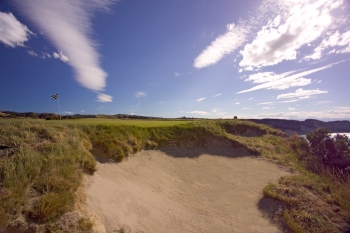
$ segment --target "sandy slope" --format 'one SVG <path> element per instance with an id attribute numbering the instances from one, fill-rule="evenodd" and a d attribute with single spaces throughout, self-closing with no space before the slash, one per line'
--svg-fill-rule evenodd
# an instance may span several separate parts
<path id="1" fill-rule="evenodd" d="M 200 150 L 171 149 L 167 151 L 141 151 L 120 164 L 110 163 L 99 163 L 97 172 L 87 179 L 86 190 L 89 211 L 98 215 L 108 232 L 115 232 L 123 226 L 130 232 L 214 232 L 281 232 L 278 228 L 269 221 L 258 208 L 258 204 L 262 197 L 262 189 L 268 182 L 276 180 L 287 173 L 275 165 L 264 160 L 250 157 L 240 157 L 214 156 L 215 151 L 211 151 L 210 155 Z"/>

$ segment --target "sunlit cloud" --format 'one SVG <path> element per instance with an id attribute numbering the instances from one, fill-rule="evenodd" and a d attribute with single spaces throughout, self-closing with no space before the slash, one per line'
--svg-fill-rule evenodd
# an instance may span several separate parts
<path id="1" fill-rule="evenodd" d="M 312 44 L 320 43 L 313 53 L 304 58 L 309 60 L 321 58 L 325 49 L 330 48 L 335 48 L 332 53 L 341 53 L 350 52 L 349 31 L 345 32 L 343 31 L 349 20 L 348 13 L 345 9 L 344 0 L 335 0 L 331 1 L 321 0 L 308 1 L 300 0 L 287 0 L 283 1 L 263 0 L 258 8 L 248 13 L 246 17 L 240 20 L 235 24 L 227 24 L 227 32 L 219 36 L 204 50 L 200 54 L 194 61 L 194 67 L 201 68 L 215 64 L 227 55 L 241 49 L 240 54 L 242 58 L 239 64 L 240 67 L 239 72 L 250 70 L 256 70 L 262 67 L 275 65 L 283 61 L 296 60 L 300 54 L 301 49 L 306 46 L 313 46 Z M 322 43 L 318 42 L 324 38 Z"/>
<path id="2" fill-rule="evenodd" d="M 29 55 L 33 56 L 38 57 L 38 54 L 36 53 L 32 50 L 29 50 L 27 51 Z"/>
<path id="3" fill-rule="evenodd" d="M 330 53 L 345 53 L 350 52 L 350 30 L 347 31 L 341 34 L 339 31 L 337 31 L 329 35 L 328 36 L 327 38 L 323 39 L 321 43 L 314 49 L 313 53 L 308 55 L 303 58 L 306 60 L 317 60 L 321 58 L 325 50 L 333 49 L 327 52 Z"/>
<path id="4" fill-rule="evenodd" d="M 321 94 L 328 93 L 328 91 L 324 91 L 316 89 L 317 90 L 305 90 L 301 88 L 300 88 L 295 91 L 296 92 L 291 93 L 281 94 L 277 96 L 277 99 L 290 98 L 300 98 L 298 99 L 310 98 L 311 96 Z"/>
<path id="5" fill-rule="evenodd" d="M 97 99 L 96 101 L 99 102 L 112 102 L 113 98 L 112 96 L 104 94 L 98 94 Z"/>
<path id="6" fill-rule="evenodd" d="M 275 65 L 285 60 L 296 60 L 298 52 L 301 47 L 314 41 L 329 30 L 334 21 L 333 12 L 336 9 L 341 7 L 341 0 L 330 1 L 318 0 L 313 2 L 297 1 L 278 1 L 277 5 L 280 4 L 280 9 L 272 20 L 262 27 L 253 41 L 245 46 L 241 53 L 243 57 L 242 61 L 238 64 L 242 67 L 259 67 Z"/>
<path id="7" fill-rule="evenodd" d="M 196 100 L 193 101 L 197 102 L 201 102 L 207 98 L 200 98 Z"/>
<path id="8" fill-rule="evenodd" d="M 264 102 L 256 104 L 258 105 L 270 105 L 279 104 L 290 103 L 297 102 L 303 99 L 293 99 L 291 100 L 282 101 L 270 102 Z"/>
<path id="9" fill-rule="evenodd" d="M 146 93 L 139 91 L 140 92 L 136 92 L 135 95 L 136 98 L 146 97 L 148 95 Z"/>
<path id="10" fill-rule="evenodd" d="M 304 77 L 309 75 L 332 67 L 345 61 L 345 60 L 333 63 L 332 63 L 319 68 L 309 70 L 301 72 L 288 76 L 284 77 L 283 75 L 278 75 L 273 72 L 267 72 L 250 75 L 245 81 L 251 81 L 254 83 L 263 83 L 254 87 L 236 93 L 238 94 L 262 89 L 271 89 L 282 90 L 298 86 L 305 86 L 311 84 L 312 80 L 304 78 Z"/>
<path id="11" fill-rule="evenodd" d="M 227 32 L 224 34 L 218 37 L 213 41 L 211 45 L 201 52 L 201 53 L 195 60 L 193 66 L 198 69 L 206 67 L 214 64 L 221 60 L 224 56 L 234 51 L 241 46 L 242 46 L 246 39 L 247 30 L 243 27 L 239 26 L 234 26 L 234 24 L 230 24 L 227 28 Z"/>
<path id="12" fill-rule="evenodd" d="M 334 102 L 332 101 L 320 101 L 316 103 L 317 105 L 328 104 Z"/>
<path id="13" fill-rule="evenodd" d="M 192 114 L 193 114 L 205 116 L 209 114 L 208 112 L 204 111 L 190 111 L 185 113 Z"/>
<path id="14" fill-rule="evenodd" d="M 64 55 L 62 51 L 59 51 L 59 53 L 54 52 L 53 55 L 54 58 L 59 59 L 64 62 L 68 62 L 69 60 L 69 58 Z"/>
<path id="15" fill-rule="evenodd" d="M 349 119 L 350 117 L 350 107 L 336 107 L 334 108 L 333 108 L 321 111 L 291 111 L 285 112 L 265 113 L 261 113 L 256 115 L 246 116 L 248 118 L 266 118 L 287 119 Z"/>
<path id="16" fill-rule="evenodd" d="M 16 5 L 24 15 L 28 17 L 43 33 L 44 36 L 48 38 L 59 51 L 64 51 L 64 55 L 56 53 L 54 57 L 59 58 L 68 64 L 73 68 L 77 82 L 86 88 L 98 93 L 104 90 L 106 83 L 107 73 L 100 67 L 100 56 L 96 49 L 96 43 L 91 39 L 92 30 L 91 21 L 94 11 L 99 10 L 107 10 L 110 5 L 115 1 L 107 0 L 98 1 L 92 0 L 88 1 L 78 0 L 73 1 L 67 0 L 54 1 L 48 0 L 14 0 Z"/>
<path id="17" fill-rule="evenodd" d="M 219 94 L 214 95 L 214 97 L 218 97 L 222 95 L 222 94 L 219 93 Z"/>
<path id="18" fill-rule="evenodd" d="M 0 42 L 1 42 L 8 46 L 13 47 L 20 46 L 24 46 L 24 41 L 25 43 L 28 39 L 30 34 L 33 34 L 26 26 L 19 22 L 16 18 L 12 13 L 8 13 L 0 12 Z"/>
<path id="19" fill-rule="evenodd" d="M 183 113 L 191 114 L 195 115 L 206 116 L 222 116 L 227 114 L 227 112 L 222 112 L 221 109 L 215 108 L 208 111 L 197 111 L 199 110 L 193 111 L 184 112 L 180 111 Z"/>

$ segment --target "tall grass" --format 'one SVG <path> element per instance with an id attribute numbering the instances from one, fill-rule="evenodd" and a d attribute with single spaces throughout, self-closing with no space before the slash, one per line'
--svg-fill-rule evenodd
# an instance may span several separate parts
<path id="1" fill-rule="evenodd" d="M 177 147 L 210 146 L 217 141 L 227 141 L 235 148 L 242 148 L 254 155 L 258 155 L 290 169 L 294 171 L 293 175 L 281 178 L 278 183 L 267 185 L 263 191 L 264 196 L 278 200 L 285 203 L 286 209 L 280 217 L 289 227 L 293 232 L 340 232 L 345 229 L 350 221 L 350 183 L 338 179 L 335 171 L 327 171 L 317 174 L 308 171 L 302 159 L 306 156 L 295 148 L 295 142 L 280 131 L 269 127 L 244 120 L 218 120 L 182 121 L 178 124 L 159 124 L 155 120 L 147 127 L 147 121 L 143 122 L 136 121 L 136 125 L 109 124 L 100 119 L 96 123 L 89 122 L 85 124 L 65 121 L 55 123 L 38 120 L 0 120 L 0 231 L 17 219 L 24 217 L 27 222 L 33 222 L 47 226 L 47 231 L 55 231 L 60 228 L 54 224 L 62 215 L 72 210 L 76 199 L 75 194 L 82 181 L 83 172 L 91 174 L 96 170 L 95 154 L 97 159 L 104 158 L 115 161 L 120 161 L 131 154 L 144 149 L 151 149 L 172 146 Z M 76 225 L 87 232 L 91 230 L 91 222 L 83 218 Z"/>
<path id="2" fill-rule="evenodd" d="M 85 134 L 76 128 L 73 128 L 62 125 L 42 125 L 37 122 L 22 122 L 0 121 L 0 145 L 9 149 L 6 154 L 3 153 L 0 159 L 0 225 L 4 226 L 8 223 L 22 216 L 33 222 L 41 223 L 55 220 L 64 213 L 71 210 L 74 202 L 74 193 L 82 181 L 82 176 L 83 172 L 91 173 L 95 171 L 95 167 L 96 163 L 92 155 L 89 151 L 91 147 L 89 140 Z"/>
<path id="3" fill-rule="evenodd" d="M 302 148 L 303 145 L 298 145 L 299 138 L 293 135 L 289 140 L 289 148 L 293 149 L 292 157 L 295 157 L 292 161 L 295 165 L 296 171 L 293 175 L 281 178 L 277 184 L 270 184 L 265 187 L 263 191 L 264 196 L 280 201 L 288 207 L 284 212 L 281 218 L 293 232 L 348 232 L 350 229 L 350 181 L 349 177 L 345 177 L 337 173 L 337 171 L 332 171 L 327 168 L 318 167 L 318 169 L 311 168 L 308 160 L 308 156 Z"/>

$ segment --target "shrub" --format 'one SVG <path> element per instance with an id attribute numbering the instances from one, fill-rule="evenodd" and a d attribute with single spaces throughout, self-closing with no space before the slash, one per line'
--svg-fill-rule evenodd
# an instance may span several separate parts
<path id="1" fill-rule="evenodd" d="M 341 135 L 337 134 L 336 136 L 332 138 L 329 131 L 326 129 L 320 128 L 306 135 L 309 142 L 310 151 L 313 157 L 313 162 L 326 168 L 338 169 L 344 172 L 349 172 L 350 164 L 350 143 L 348 137 L 345 135 Z"/>

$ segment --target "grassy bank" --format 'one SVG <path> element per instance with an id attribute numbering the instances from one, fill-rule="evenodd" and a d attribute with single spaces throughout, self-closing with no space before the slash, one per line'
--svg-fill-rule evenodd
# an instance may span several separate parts
<path id="1" fill-rule="evenodd" d="M 326 198 L 327 203 L 338 207 L 334 215 L 343 220 L 338 222 L 344 226 L 336 229 L 344 229 L 347 214 L 350 212 L 349 205 L 350 201 L 344 196 L 348 194 L 344 187 L 323 177 L 311 173 L 306 170 L 291 146 L 291 141 L 281 132 L 266 126 L 242 120 L 159 121 L 99 119 L 69 120 L 60 121 L 26 120 L 0 120 L 0 231 L 5 228 L 12 232 L 24 232 L 24 229 L 33 228 L 48 232 L 80 232 L 89 232 L 92 224 L 82 216 L 76 219 L 75 223 L 68 227 L 60 225 L 62 218 L 68 213 L 74 211 L 74 205 L 77 201 L 76 194 L 78 188 L 82 182 L 83 173 L 91 174 L 95 171 L 96 159 L 118 162 L 142 149 L 153 149 L 168 146 L 178 147 L 182 146 L 187 147 L 199 146 L 207 147 L 218 141 L 225 141 L 229 143 L 235 148 L 242 148 L 254 156 L 262 156 L 295 172 L 295 175 L 281 179 L 279 184 L 269 184 L 264 190 L 264 195 L 286 203 L 286 210 L 281 214 L 281 218 L 292 230 L 304 229 L 306 232 L 314 227 L 312 220 L 306 228 L 298 219 L 305 211 L 298 203 L 305 198 L 305 189 L 311 190 L 318 199 Z M 332 225 L 335 218 L 329 218 L 327 224 Z M 283 195 L 292 192 L 293 198 Z M 345 191 L 339 194 L 334 191 L 341 189 Z M 316 209 L 320 208 L 315 204 Z"/>

